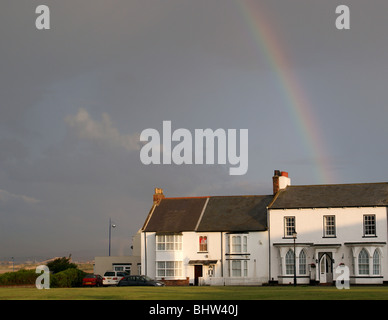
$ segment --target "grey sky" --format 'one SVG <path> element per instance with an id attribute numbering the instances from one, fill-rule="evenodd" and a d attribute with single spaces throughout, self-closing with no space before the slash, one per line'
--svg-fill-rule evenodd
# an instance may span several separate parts
<path id="1" fill-rule="evenodd" d="M 388 181 L 387 161 L 388 75 L 387 0 L 364 1 L 258 0 L 141 0 L 110 1 L 92 0 L 44 1 L 51 11 L 51 29 L 39 31 L 35 27 L 37 2 L 5 0 L 0 11 L 1 67 L 0 86 L 0 258 L 72 255 L 89 257 L 108 254 L 108 221 L 110 216 L 118 226 L 112 233 L 112 254 L 130 254 L 131 237 L 142 225 L 152 203 L 153 187 L 163 188 L 166 196 L 189 196 L 245 194 L 270 194 L 273 169 L 288 170 L 293 184 L 321 184 L 316 175 L 318 159 L 305 144 L 297 123 L 291 116 L 284 88 L 244 12 L 252 1 L 265 11 L 267 20 L 288 62 L 287 71 L 295 77 L 308 101 L 326 149 L 325 162 L 333 183 L 369 182 Z M 249 129 L 249 169 L 245 176 L 228 176 L 228 166 L 214 165 L 143 165 L 139 159 L 138 135 L 145 128 L 162 129 L 162 120 L 171 120 L 173 128 L 202 129 Z M 335 9 L 340 3 L 350 7 L 350 30 L 337 30 Z"/>

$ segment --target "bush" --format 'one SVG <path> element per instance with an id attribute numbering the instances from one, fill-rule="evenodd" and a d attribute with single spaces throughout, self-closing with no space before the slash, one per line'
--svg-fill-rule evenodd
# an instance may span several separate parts
<path id="1" fill-rule="evenodd" d="M 78 287 L 82 285 L 82 281 L 83 277 L 87 274 L 85 272 L 75 268 L 70 268 L 63 271 L 53 274 L 50 275 L 50 287 L 53 288 L 75 287 Z"/>
<path id="2" fill-rule="evenodd" d="M 39 275 L 35 273 L 35 270 L 28 270 L 22 269 L 16 272 L 8 272 L 0 275 L 0 285 L 28 285 L 35 284 L 36 279 Z"/>

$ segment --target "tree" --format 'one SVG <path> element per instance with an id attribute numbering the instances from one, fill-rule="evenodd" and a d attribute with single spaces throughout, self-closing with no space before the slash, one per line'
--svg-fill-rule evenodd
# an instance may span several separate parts
<path id="1" fill-rule="evenodd" d="M 47 263 L 47 266 L 52 273 L 54 274 L 65 270 L 71 268 L 77 268 L 77 266 L 75 263 L 71 263 L 70 260 L 70 258 L 62 257 L 63 258 L 58 258 L 52 261 Z"/>

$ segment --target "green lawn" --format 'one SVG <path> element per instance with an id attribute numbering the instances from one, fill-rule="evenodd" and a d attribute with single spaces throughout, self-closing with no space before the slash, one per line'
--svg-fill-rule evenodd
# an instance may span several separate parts
<path id="1" fill-rule="evenodd" d="M 117 287 L 95 288 L 56 288 L 39 290 L 35 288 L 0 288 L 0 300 L 108 300 L 278 300 L 312 300 L 377 300 L 379 299 L 388 300 L 388 286 L 351 286 L 349 290 L 339 290 L 335 287 L 311 286 L 302 287 L 282 286 L 263 287 Z"/>

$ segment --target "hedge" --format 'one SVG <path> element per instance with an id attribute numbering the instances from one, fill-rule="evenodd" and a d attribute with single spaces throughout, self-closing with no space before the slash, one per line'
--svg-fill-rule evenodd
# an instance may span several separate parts
<path id="1" fill-rule="evenodd" d="M 29 270 L 21 269 L 21 270 L 14 272 L 8 272 L 0 275 L 0 285 L 30 285 L 35 284 L 36 279 L 39 275 L 34 271 L 36 270 Z"/>
<path id="2" fill-rule="evenodd" d="M 53 274 L 50 274 L 50 288 L 78 287 L 82 286 L 82 280 L 86 273 L 78 269 L 72 268 Z M 35 270 L 28 270 L 22 269 L 15 272 L 8 272 L 0 275 L 0 286 L 26 285 L 35 285 L 37 277 L 40 275 L 35 272 Z"/>

